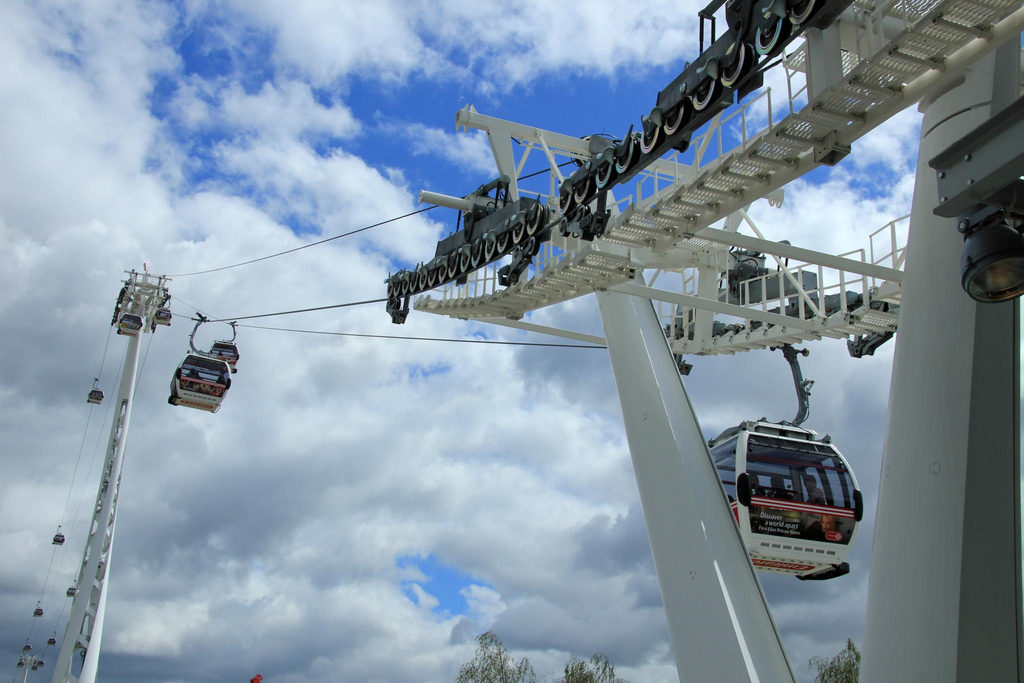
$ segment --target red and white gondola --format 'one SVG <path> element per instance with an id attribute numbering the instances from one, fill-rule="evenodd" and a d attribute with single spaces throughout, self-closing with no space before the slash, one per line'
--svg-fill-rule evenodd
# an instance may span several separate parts
<path id="1" fill-rule="evenodd" d="M 117 332 L 119 334 L 131 336 L 137 336 L 144 326 L 144 322 L 141 316 L 131 313 L 124 313 L 119 317 Z"/>
<path id="2" fill-rule="evenodd" d="M 215 341 L 208 353 L 211 356 L 219 358 L 227 362 L 230 367 L 232 372 L 237 372 L 237 363 L 239 359 L 239 354 L 237 346 L 231 341 Z"/>
<path id="3" fill-rule="evenodd" d="M 87 403 L 97 405 L 102 403 L 104 397 L 104 393 L 98 386 L 99 379 L 96 378 L 90 391 L 87 397 Z"/>
<path id="4" fill-rule="evenodd" d="M 828 438 L 819 439 L 813 431 L 782 423 L 748 421 L 725 432 L 710 443 L 711 454 L 753 564 L 758 570 L 794 575 L 801 579 L 823 580 L 841 576 L 849 572 L 849 565 L 845 560 L 863 512 L 863 500 L 851 467 Z"/>
<path id="5" fill-rule="evenodd" d="M 195 353 L 189 353 L 175 371 L 170 384 L 171 393 L 168 403 L 216 413 L 219 408 L 231 384 L 231 370 L 227 362 L 222 359 Z"/>

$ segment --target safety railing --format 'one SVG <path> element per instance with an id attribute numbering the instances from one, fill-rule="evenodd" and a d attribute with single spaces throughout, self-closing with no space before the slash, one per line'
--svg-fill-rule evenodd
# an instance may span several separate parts
<path id="1" fill-rule="evenodd" d="M 705 263 L 718 265 L 688 268 L 676 272 L 677 278 L 674 282 L 682 294 L 702 298 L 712 291 L 716 303 L 734 304 L 736 314 L 706 313 L 714 307 L 704 305 L 688 306 L 659 302 L 657 309 L 667 335 L 674 340 L 682 340 L 688 343 L 688 352 L 701 353 L 713 348 L 723 351 L 729 346 L 719 343 L 732 333 L 747 332 L 764 328 L 767 316 L 758 314 L 782 315 L 802 322 L 785 331 L 787 335 L 802 335 L 800 330 L 816 329 L 808 338 L 831 326 L 843 326 L 858 314 L 870 310 L 881 287 L 885 284 L 884 297 L 889 302 L 898 301 L 899 282 L 890 282 L 842 268 L 755 253 L 730 257 L 729 247 L 723 246 L 706 248 Z M 855 249 L 836 255 L 844 259 L 901 270 L 904 264 L 909 216 L 903 216 L 887 223 L 870 234 L 867 248 Z M 767 272 L 751 277 L 741 276 L 741 264 L 744 260 Z M 663 289 L 673 281 L 659 272 L 659 280 Z M 710 286 L 701 287 L 700 277 L 714 278 Z M 739 307 L 752 311 L 749 315 L 739 312 Z"/>

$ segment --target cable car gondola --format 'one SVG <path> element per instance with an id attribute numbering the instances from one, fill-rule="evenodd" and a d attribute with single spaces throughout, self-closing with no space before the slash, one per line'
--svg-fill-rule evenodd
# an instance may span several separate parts
<path id="1" fill-rule="evenodd" d="M 154 323 L 157 325 L 163 325 L 167 326 L 171 325 L 172 315 L 170 308 L 161 307 L 156 310 L 154 317 Z"/>
<path id="2" fill-rule="evenodd" d="M 209 352 L 209 355 L 223 360 L 228 363 L 233 373 L 237 372 L 236 364 L 237 364 L 239 357 L 237 346 L 231 341 L 215 341 Z"/>
<path id="3" fill-rule="evenodd" d="M 709 443 L 710 452 L 753 564 L 758 570 L 794 575 L 801 579 L 825 580 L 849 573 L 849 565 L 845 560 L 857 526 L 863 515 L 863 500 L 851 468 L 827 435 L 819 440 L 815 432 L 798 426 L 808 417 L 811 380 L 803 379 L 797 357 L 808 353 L 806 349 L 798 351 L 788 344 L 780 348 L 789 364 L 798 398 L 798 413 L 792 422 L 748 421 L 727 430 Z"/>
<path id="4" fill-rule="evenodd" d="M 56 637 L 56 632 L 54 632 L 52 636 L 47 639 L 47 645 L 51 646 L 55 646 L 57 642 Z"/>
<path id="5" fill-rule="evenodd" d="M 237 337 L 237 331 L 236 322 L 230 322 L 233 334 L 231 340 L 221 340 L 215 341 L 207 354 L 222 359 L 228 363 L 233 373 L 237 372 L 237 363 L 239 359 L 239 353 L 235 341 Z M 207 320 L 201 315 L 193 332 L 193 338 L 195 331 L 199 325 Z M 196 350 L 194 346 L 192 350 Z"/>
<path id="6" fill-rule="evenodd" d="M 95 378 L 92 389 L 89 392 L 87 399 L 87 403 L 98 405 L 101 404 L 104 397 L 104 393 L 98 386 L 99 378 Z"/>
<path id="7" fill-rule="evenodd" d="M 189 353 L 175 371 L 170 384 L 171 394 L 167 402 L 173 405 L 180 405 L 210 412 L 217 412 L 231 383 L 229 364 L 224 360 L 197 353 Z"/>
<path id="8" fill-rule="evenodd" d="M 827 437 L 819 440 L 813 431 L 788 424 L 763 421 L 749 421 L 726 431 L 710 444 L 712 456 L 754 566 L 760 570 L 794 575 L 802 579 L 829 579 L 849 573 L 849 564 L 844 561 L 863 512 L 863 501 L 854 476 L 847 462 Z"/>
<path id="9" fill-rule="evenodd" d="M 58 526 L 58 530 L 53 537 L 52 544 L 60 546 L 65 543 L 65 538 L 64 534 L 60 530 L 60 526 Z"/>
<path id="10" fill-rule="evenodd" d="M 130 313 L 125 313 L 120 316 L 117 332 L 119 334 L 131 336 L 137 336 L 144 325 L 142 317 L 136 314 Z"/>
<path id="11" fill-rule="evenodd" d="M 67 588 L 66 593 L 66 597 L 74 597 L 77 593 L 77 587 L 76 582 Z"/>
<path id="12" fill-rule="evenodd" d="M 34 617 L 42 617 L 44 613 L 42 608 L 41 605 L 41 601 L 37 603 L 37 607 L 34 609 L 33 614 Z"/>

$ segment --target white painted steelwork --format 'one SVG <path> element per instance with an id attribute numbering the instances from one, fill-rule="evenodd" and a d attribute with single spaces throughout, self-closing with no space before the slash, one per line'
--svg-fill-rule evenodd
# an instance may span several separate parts
<path id="1" fill-rule="evenodd" d="M 999 80 L 992 55 L 978 63 L 954 89 L 926 100 L 911 221 L 903 299 L 895 350 L 870 576 L 861 681 L 869 683 L 895 681 L 1024 681 L 1024 658 L 1021 585 L 1019 301 L 979 305 L 962 291 L 957 267 L 963 243 L 954 219 L 938 217 L 932 212 L 939 203 L 936 176 L 928 161 L 989 117 L 989 103 L 1003 95 L 1015 100 L 1020 77 L 1018 44 L 1010 43 L 995 56 L 1008 57 L 1008 78 Z"/>
<path id="2" fill-rule="evenodd" d="M 68 590 L 68 595 L 73 597 L 66 629 L 53 674 L 53 683 L 93 683 L 96 677 L 105 609 L 123 461 L 136 383 L 140 345 L 143 334 L 153 329 L 155 312 L 166 297 L 166 278 L 131 271 L 118 304 L 117 325 L 125 315 L 136 315 L 142 322 L 139 333 L 129 336 L 115 406 L 115 410 L 95 504 L 79 573 L 74 584 L 76 591 Z M 74 654 L 84 649 L 85 656 L 78 676 L 73 673 Z"/>
<path id="3" fill-rule="evenodd" d="M 721 253 L 748 236 L 708 227 L 744 209 L 759 197 L 775 197 L 779 188 L 822 163 L 834 163 L 855 140 L 940 85 L 943 76 L 949 76 L 1022 30 L 1024 19 L 1019 0 L 892 0 L 880 3 L 856 2 L 832 28 L 808 31 L 807 41 L 787 59 L 787 90 L 782 98 L 768 89 L 714 120 L 683 155 L 674 152 L 641 171 L 634 184 L 609 197 L 612 216 L 605 236 L 592 242 L 554 234 L 517 286 L 498 287 L 498 262 L 471 274 L 464 285 L 448 284 L 437 293 L 417 297 L 415 309 L 462 318 L 521 318 L 529 311 L 627 282 L 635 271 L 650 268 L 679 272 L 695 289 L 681 293 L 695 297 L 700 280 L 694 274 L 721 262 Z M 715 337 L 708 331 L 675 340 L 676 352 L 694 354 L 730 353 L 791 342 L 895 330 L 896 314 L 888 308 L 899 303 L 903 234 L 891 227 L 872 235 L 870 249 L 837 257 L 763 240 L 761 252 L 781 259 L 802 251 L 800 270 L 824 270 L 818 280 L 840 303 L 834 312 L 816 311 L 812 292 L 799 296 L 797 321 L 764 326 L 763 318 L 732 309 L 726 337 Z M 589 141 L 483 115 L 468 105 L 457 113 L 456 127 L 486 130 L 501 174 L 509 175 L 515 195 L 529 191 L 516 182 L 531 153 L 543 155 L 552 170 L 547 188 L 534 193 L 556 206 L 562 160 L 590 158 Z M 882 236 L 888 239 L 883 254 L 874 254 Z M 674 307 L 661 311 L 669 324 Z M 849 296 L 860 297 L 858 305 L 850 306 Z M 711 318 L 703 316 L 704 327 L 711 330 Z M 513 140 L 523 147 L 516 159 Z"/>
<path id="4" fill-rule="evenodd" d="M 675 661 L 681 681 L 795 681 L 764 596 L 736 524 L 660 324 L 649 301 L 612 291 L 597 295 L 624 418 L 627 436 L 668 623 Z"/>

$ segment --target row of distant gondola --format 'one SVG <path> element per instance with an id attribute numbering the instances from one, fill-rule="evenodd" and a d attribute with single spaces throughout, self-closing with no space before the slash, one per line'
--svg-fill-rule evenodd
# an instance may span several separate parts
<path id="1" fill-rule="evenodd" d="M 45 662 L 42 657 L 31 654 L 31 645 L 27 643 L 22 647 L 22 653 L 17 662 L 17 668 L 30 668 L 33 672 L 44 667 Z M 52 545 L 57 546 L 64 546 L 66 539 L 59 524 L 57 530 L 52 538 Z M 40 599 L 32 613 L 33 618 L 40 618 L 44 616 L 44 610 Z M 77 586 L 74 581 L 66 590 L 66 597 L 73 598 L 77 593 Z M 56 631 L 46 639 L 46 646 L 53 646 L 57 645 Z"/>
<path id="2" fill-rule="evenodd" d="M 62 525 L 58 525 L 57 530 L 52 538 L 52 545 L 57 546 L 62 546 L 66 543 L 66 538 L 63 532 L 61 531 Z M 33 612 L 33 617 L 41 617 L 45 614 L 40 600 Z M 67 597 L 74 597 L 77 593 L 77 587 L 74 582 L 66 591 Z M 49 645 L 55 645 L 55 637 L 50 639 L 54 642 L 48 642 Z"/>

